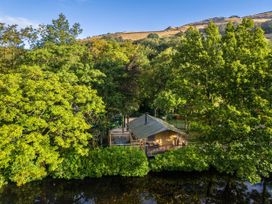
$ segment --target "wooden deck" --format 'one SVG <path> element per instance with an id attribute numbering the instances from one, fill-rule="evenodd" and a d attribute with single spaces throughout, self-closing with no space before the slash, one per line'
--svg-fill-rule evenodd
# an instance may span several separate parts
<path id="1" fill-rule="evenodd" d="M 146 149 L 146 153 L 148 157 L 152 157 L 159 154 L 163 153 L 170 150 L 173 150 L 185 147 L 180 145 L 178 146 L 163 146 L 151 147 L 147 146 Z"/>
<path id="2" fill-rule="evenodd" d="M 161 146 L 157 144 L 155 144 L 149 141 L 141 139 L 139 140 L 133 140 L 131 133 L 124 128 L 125 129 L 119 128 L 115 128 L 109 131 L 109 146 L 117 146 L 130 147 L 134 147 L 142 149 L 146 154 L 149 157 L 154 157 L 155 155 L 163 153 L 170 150 L 178 149 L 184 147 L 184 145 L 167 145 Z"/>
<path id="3" fill-rule="evenodd" d="M 111 130 L 110 129 L 109 136 L 109 143 L 110 147 L 112 145 L 124 145 L 130 143 L 131 139 L 131 136 L 129 131 L 126 131 L 126 129 L 124 129 L 124 132 L 122 128 L 116 128 Z"/>
<path id="4" fill-rule="evenodd" d="M 125 131 L 123 132 L 122 128 L 114 128 L 116 129 L 112 129 L 109 133 L 109 146 L 117 146 L 130 147 L 134 147 L 142 149 L 146 154 L 149 157 L 154 157 L 155 155 L 163 153 L 167 151 L 180 148 L 184 147 L 182 146 L 176 146 L 172 145 L 164 146 L 155 145 L 148 143 L 145 141 L 133 140 L 129 131 Z"/>

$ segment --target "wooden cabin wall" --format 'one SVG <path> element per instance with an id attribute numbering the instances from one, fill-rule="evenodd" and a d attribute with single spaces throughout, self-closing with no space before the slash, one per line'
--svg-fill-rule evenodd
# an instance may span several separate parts
<path id="1" fill-rule="evenodd" d="M 180 137 L 179 141 L 180 145 L 181 145 L 181 144 L 184 140 L 178 133 L 171 131 L 164 131 L 166 132 L 162 132 L 155 135 L 152 139 L 154 141 L 159 144 L 161 145 L 159 146 L 169 146 L 173 145 L 176 146 L 177 144 L 177 138 Z"/>

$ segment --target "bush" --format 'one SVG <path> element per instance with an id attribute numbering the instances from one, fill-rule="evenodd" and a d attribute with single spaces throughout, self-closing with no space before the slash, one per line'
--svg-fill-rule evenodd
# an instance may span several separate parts
<path id="1" fill-rule="evenodd" d="M 209 159 L 207 155 L 197 146 L 189 146 L 161 154 L 155 157 L 155 159 L 150 161 L 150 167 L 151 171 L 159 172 L 162 171 L 184 171 L 188 172 L 193 171 L 201 171 L 208 170 L 209 166 Z"/>
<path id="2" fill-rule="evenodd" d="M 208 125 L 202 124 L 203 123 L 192 121 L 194 122 L 191 122 L 190 132 L 191 131 L 200 133 L 204 133 L 209 131 L 210 127 Z"/>
<path id="3" fill-rule="evenodd" d="M 7 184 L 6 180 L 4 176 L 0 174 L 0 189 L 5 185 Z"/>
<path id="4" fill-rule="evenodd" d="M 93 150 L 89 152 L 88 156 L 79 156 L 73 153 L 67 154 L 68 155 L 54 173 L 54 178 L 75 179 L 82 179 L 86 177 L 91 177 L 114 176 L 118 175 L 121 176 L 143 176 L 147 174 L 149 170 L 147 157 L 143 151 L 137 148 L 129 147 L 109 147 L 103 149 L 101 148 Z"/>
<path id="5" fill-rule="evenodd" d="M 156 33 L 151 33 L 149 34 L 148 34 L 147 38 L 158 39 L 159 39 L 159 35 Z"/>
<path id="6" fill-rule="evenodd" d="M 235 141 L 228 144 L 221 144 L 216 142 L 211 144 L 206 147 L 206 149 L 211 159 L 211 164 L 218 172 L 230 174 L 235 176 L 243 180 L 246 180 L 252 183 L 256 183 L 261 182 L 261 178 L 265 177 L 269 177 L 272 167 L 272 149 L 267 150 L 264 145 L 259 142 L 257 143 L 253 141 L 235 142 Z M 258 151 L 255 150 L 258 149 Z"/>
<path id="7" fill-rule="evenodd" d="M 53 177 L 55 178 L 74 179 L 83 179 L 87 176 L 86 173 L 86 166 L 82 166 L 83 162 L 87 160 L 87 156 L 86 158 L 82 156 L 81 156 L 75 152 L 69 152 L 71 153 L 66 153 L 64 158 L 63 159 L 63 160 L 58 166 L 52 174 Z"/>

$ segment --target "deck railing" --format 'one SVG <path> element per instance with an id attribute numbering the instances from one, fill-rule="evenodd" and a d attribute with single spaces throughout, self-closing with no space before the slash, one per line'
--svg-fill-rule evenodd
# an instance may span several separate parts
<path id="1" fill-rule="evenodd" d="M 163 153 L 170 150 L 178 149 L 183 147 L 183 145 L 175 146 L 174 145 L 160 146 L 156 145 L 150 146 L 149 145 L 138 142 L 133 142 L 135 143 L 121 144 L 112 144 L 112 146 L 116 146 L 131 147 L 136 147 L 141 149 L 147 153 L 145 154 L 149 157 L 151 157 L 161 153 Z"/>

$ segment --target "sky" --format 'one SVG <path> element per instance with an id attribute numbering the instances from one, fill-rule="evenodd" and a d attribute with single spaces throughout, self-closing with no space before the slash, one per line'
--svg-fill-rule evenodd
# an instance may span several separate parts
<path id="1" fill-rule="evenodd" d="M 170 26 L 178 26 L 213 17 L 228 17 L 232 15 L 244 16 L 268 11 L 272 11 L 272 0 L 0 0 L 0 22 L 4 22 L 8 24 L 17 24 L 22 27 L 29 25 L 37 26 L 40 24 L 46 24 L 50 23 L 52 19 L 56 19 L 60 13 L 64 13 L 71 24 L 78 22 L 83 29 L 83 33 L 81 34 L 80 38 L 102 34 L 118 32 L 141 31 L 151 31 L 162 30 Z"/>

